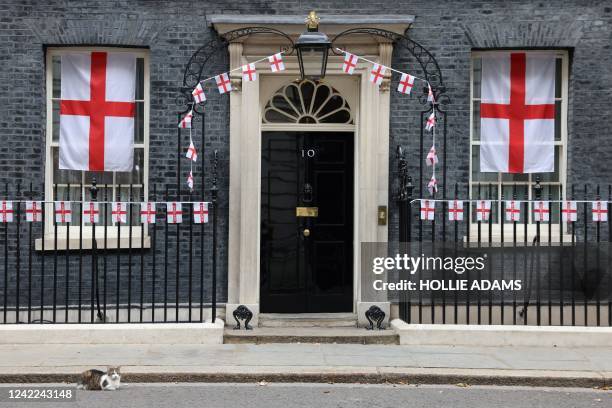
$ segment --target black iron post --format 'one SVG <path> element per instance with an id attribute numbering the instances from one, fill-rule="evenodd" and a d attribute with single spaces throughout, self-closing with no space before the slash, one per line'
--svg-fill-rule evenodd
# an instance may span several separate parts
<path id="1" fill-rule="evenodd" d="M 214 155 L 212 175 L 213 175 L 211 191 L 212 203 L 213 240 L 212 263 L 212 322 L 215 323 L 216 317 L 216 303 L 217 281 L 216 283 L 217 275 L 217 217 L 218 213 L 217 208 L 218 190 L 217 181 L 218 151 L 214 150 Z"/>

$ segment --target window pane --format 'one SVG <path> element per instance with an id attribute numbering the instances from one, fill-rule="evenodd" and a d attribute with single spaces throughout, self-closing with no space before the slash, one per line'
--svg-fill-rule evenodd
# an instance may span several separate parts
<path id="1" fill-rule="evenodd" d="M 61 88 L 60 83 L 61 71 L 60 67 L 61 67 L 61 56 L 52 56 L 52 76 L 53 80 L 52 87 L 52 98 L 61 98 Z"/>
<path id="2" fill-rule="evenodd" d="M 52 102 L 52 141 L 56 142 L 59 141 L 60 127 L 60 100 L 56 100 Z"/>
<path id="3" fill-rule="evenodd" d="M 555 104 L 555 128 L 554 137 L 556 141 L 560 141 L 561 139 L 561 118 L 562 102 L 560 101 L 556 101 Z"/>
<path id="4" fill-rule="evenodd" d="M 136 148 L 134 152 L 134 166 L 132 172 L 116 172 L 116 183 L 121 184 L 143 184 L 144 171 L 144 149 L 140 148 Z"/>
<path id="5" fill-rule="evenodd" d="M 502 173 L 502 181 L 505 182 L 526 182 L 530 179 L 528 174 L 520 173 Z"/>
<path id="6" fill-rule="evenodd" d="M 144 58 L 137 58 L 136 73 L 136 91 L 135 98 L 138 100 L 144 100 Z"/>
<path id="7" fill-rule="evenodd" d="M 69 183 L 74 184 L 80 184 L 82 180 L 81 171 L 65 170 L 59 170 L 59 147 L 52 147 L 53 163 L 53 183 L 58 184 L 65 184 Z"/>
<path id="8" fill-rule="evenodd" d="M 474 101 L 473 104 L 473 131 L 472 136 L 473 140 L 480 140 L 480 130 L 481 126 L 480 111 L 480 102 L 478 101 Z"/>
<path id="9" fill-rule="evenodd" d="M 89 185 L 93 182 L 94 176 L 98 187 L 104 184 L 113 184 L 113 172 L 85 172 L 85 184 Z"/>
<path id="10" fill-rule="evenodd" d="M 136 114 L 134 130 L 135 134 L 134 135 L 134 143 L 144 143 L 144 102 L 136 102 Z"/>
<path id="11" fill-rule="evenodd" d="M 512 199 L 520 200 L 524 200 L 528 199 L 528 186 L 524 185 L 504 184 L 502 188 L 503 196 L 503 200 L 514 200 Z"/>
<path id="12" fill-rule="evenodd" d="M 474 58 L 473 63 L 473 98 L 481 98 L 481 58 Z"/>
<path id="13" fill-rule="evenodd" d="M 472 181 L 484 181 L 497 182 L 498 178 L 498 173 L 494 173 L 488 172 L 486 173 L 480 172 L 480 146 L 476 145 L 477 146 L 472 146 Z"/>
<path id="14" fill-rule="evenodd" d="M 555 86 L 555 97 L 557 98 L 561 98 L 562 96 L 562 61 L 561 57 L 556 59 Z"/>

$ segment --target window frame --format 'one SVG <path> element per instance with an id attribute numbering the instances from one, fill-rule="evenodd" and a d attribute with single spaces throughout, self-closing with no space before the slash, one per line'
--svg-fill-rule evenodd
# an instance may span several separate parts
<path id="1" fill-rule="evenodd" d="M 142 189 L 144 200 L 148 202 L 149 168 L 150 82 L 150 57 L 149 50 L 145 48 L 135 48 L 94 46 L 90 47 L 74 46 L 65 47 L 48 47 L 45 51 L 45 64 L 46 93 L 45 98 L 46 108 L 45 153 L 45 169 L 44 188 L 46 204 L 45 231 L 45 244 L 50 240 L 49 248 L 53 249 L 52 240 L 49 236 L 54 234 L 53 210 L 50 203 L 53 199 L 53 177 L 54 173 L 53 164 L 53 148 L 59 147 L 59 141 L 53 141 L 53 102 L 59 98 L 53 98 L 53 58 L 72 52 L 122 52 L 135 54 L 137 58 L 143 58 L 143 98 L 135 100 L 143 103 L 143 143 L 134 143 L 134 149 L 143 149 L 143 172 Z M 122 242 L 131 227 L 134 240 L 133 244 L 140 246 L 140 226 L 126 224 L 121 226 L 113 225 L 107 225 L 106 229 L 107 237 L 112 239 L 118 235 L 119 228 L 121 228 Z M 70 248 L 74 247 L 72 237 L 77 237 L 82 227 L 83 239 L 90 241 L 84 244 L 90 244 L 93 232 L 92 225 L 69 225 L 71 239 Z M 103 225 L 96 225 L 96 236 L 99 241 L 105 229 Z M 58 226 L 58 236 L 65 237 L 67 232 L 67 225 Z M 113 192 L 119 185 L 115 181 L 118 173 L 113 172 Z M 73 219 L 82 214 L 76 214 L 73 207 Z M 112 247 L 114 242 L 108 242 L 108 248 Z M 59 249 L 66 244 L 57 243 Z M 82 188 L 86 189 L 89 185 L 84 183 Z M 99 197 L 99 201 L 103 201 L 103 197 Z M 82 172 L 84 178 L 86 172 Z M 147 227 L 145 224 L 145 236 Z M 108 201 L 114 201 L 114 198 Z"/>
<path id="2" fill-rule="evenodd" d="M 505 221 L 505 215 L 501 214 L 503 186 L 527 186 L 527 200 L 535 200 L 533 189 L 535 183 L 532 174 L 528 174 L 528 181 L 503 181 L 503 175 L 508 173 L 497 173 L 497 181 L 473 181 L 473 168 L 474 164 L 472 153 L 474 146 L 479 146 L 482 140 L 474 140 L 474 128 L 475 124 L 474 111 L 474 102 L 480 102 L 481 98 L 474 98 L 474 65 L 475 59 L 480 58 L 484 55 L 489 55 L 497 53 L 522 52 L 529 54 L 538 54 L 547 53 L 554 54 L 556 58 L 561 60 L 561 97 L 555 97 L 555 104 L 558 100 L 561 106 L 560 127 L 560 140 L 554 140 L 554 147 L 559 146 L 559 181 L 540 181 L 541 186 L 560 186 L 561 192 L 559 199 L 564 201 L 566 196 L 567 174 L 568 128 L 568 105 L 569 75 L 569 51 L 560 49 L 540 50 L 518 49 L 510 50 L 472 50 L 470 58 L 470 121 L 469 170 L 469 199 L 477 199 L 472 191 L 481 184 L 486 195 L 488 186 L 492 185 L 496 190 L 496 196 L 492 199 L 497 201 L 497 208 L 498 220 L 493 223 L 494 228 L 500 228 L 502 221 L 506 226 L 510 226 L 514 223 Z M 534 225 L 531 203 L 528 203 L 528 225 Z M 475 217 L 471 217 L 472 225 L 477 224 Z M 472 203 L 469 210 L 473 212 L 475 207 Z M 504 197 L 503 201 L 510 200 L 513 197 Z M 520 201 L 524 201 L 524 198 L 516 198 Z"/>

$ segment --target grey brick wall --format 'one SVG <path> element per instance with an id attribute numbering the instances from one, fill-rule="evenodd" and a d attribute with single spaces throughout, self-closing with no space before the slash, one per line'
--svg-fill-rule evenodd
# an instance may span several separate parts
<path id="1" fill-rule="evenodd" d="M 210 14 L 244 14 L 253 13 L 305 15 L 311 9 L 317 9 L 323 18 L 326 14 L 415 14 L 417 20 L 408 35 L 432 52 L 440 64 L 452 103 L 446 107 L 448 116 L 447 178 L 449 186 L 456 182 L 467 183 L 469 164 L 469 84 L 470 52 L 476 48 L 562 48 L 571 50 L 570 78 L 568 183 L 612 183 L 608 161 L 611 157 L 612 101 L 612 5 L 605 0 L 547 1 L 520 0 L 508 1 L 416 1 L 404 0 L 382 1 L 361 0 L 343 1 L 164 1 L 124 0 L 70 1 L 0 0 L 0 184 L 33 183 L 39 192 L 44 174 L 45 130 L 44 57 L 45 45 L 112 45 L 150 48 L 151 94 L 150 150 L 150 182 L 160 186 L 176 182 L 176 97 L 185 64 L 194 51 L 213 36 L 205 17 Z M 227 267 L 228 98 L 211 93 L 206 115 L 206 185 L 210 186 L 210 156 L 213 149 L 220 151 L 219 300 L 225 300 Z M 392 92 L 391 155 L 398 143 L 407 147 L 411 175 L 418 179 L 419 113 L 422 109 L 416 98 L 408 98 Z M 419 73 L 419 66 L 406 50 L 397 47 L 392 64 L 400 69 Z M 206 67 L 205 75 L 217 73 L 227 67 L 227 56 L 220 56 Z M 397 211 L 391 205 L 390 240 L 397 238 Z M 195 173 L 202 174 L 198 163 Z"/>

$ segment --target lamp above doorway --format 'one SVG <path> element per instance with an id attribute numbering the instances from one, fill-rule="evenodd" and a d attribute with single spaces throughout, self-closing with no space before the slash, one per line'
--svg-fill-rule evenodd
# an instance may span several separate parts
<path id="1" fill-rule="evenodd" d="M 327 65 L 328 53 L 331 47 L 331 42 L 326 34 L 318 31 L 319 19 L 315 11 L 311 11 L 305 21 L 307 24 L 307 31 L 302 33 L 295 44 L 295 48 L 297 53 L 301 77 L 303 79 L 319 80 L 325 76 Z"/>

